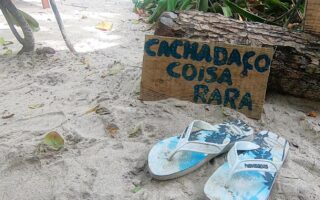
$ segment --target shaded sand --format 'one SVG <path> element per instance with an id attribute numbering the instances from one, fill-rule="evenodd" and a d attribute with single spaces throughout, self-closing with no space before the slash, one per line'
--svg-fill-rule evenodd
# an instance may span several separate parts
<path id="1" fill-rule="evenodd" d="M 145 169 L 147 154 L 152 145 L 162 139 L 180 133 L 188 123 L 194 119 L 201 119 L 215 124 L 230 118 L 241 118 L 257 130 L 269 130 L 290 140 L 290 152 L 272 192 L 271 200 L 320 200 L 320 117 L 315 118 L 307 117 L 306 113 L 313 110 L 320 112 L 320 103 L 276 94 L 268 94 L 261 120 L 255 121 L 228 109 L 219 106 L 197 105 L 172 99 L 156 102 L 142 102 L 138 100 L 144 37 L 149 26 L 138 21 L 138 17 L 132 11 L 131 0 L 87 0 L 83 1 L 69 0 L 58 2 L 68 33 L 77 50 L 83 53 L 80 58 L 75 58 L 67 52 L 50 10 L 41 10 L 40 1 L 30 0 L 21 2 L 17 0 L 17 5 L 22 9 L 33 14 L 40 22 L 42 30 L 35 34 L 37 47 L 50 46 L 57 50 L 56 54 L 47 56 L 35 54 L 0 58 L 0 198 L 1 200 L 80 199 L 136 199 L 157 200 L 161 199 L 194 200 L 206 199 L 202 189 L 207 179 L 224 161 L 224 156 L 217 158 L 193 173 L 175 180 L 162 182 L 152 180 Z M 66 140 L 65 149 L 58 152 L 47 151 L 39 146 L 44 134 L 53 130 L 59 131 Z M 10 46 L 15 52 L 20 48 L 5 24 L 2 16 L 0 16 L 0 35 L 6 39 L 16 42 Z M 111 32 L 102 32 L 93 27 L 101 20 L 111 21 L 114 26 Z M 86 112 L 98 104 L 106 109 L 100 114 Z M 1 117 L 15 114 L 6 120 Z"/>

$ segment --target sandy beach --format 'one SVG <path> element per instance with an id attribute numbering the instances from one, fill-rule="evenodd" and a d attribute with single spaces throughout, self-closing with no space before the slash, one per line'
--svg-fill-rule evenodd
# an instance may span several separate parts
<path id="1" fill-rule="evenodd" d="M 80 56 L 76 57 L 69 53 L 61 36 L 53 14 L 50 9 L 43 10 L 40 0 L 15 0 L 16 7 L 29 13 L 39 21 L 41 30 L 35 33 L 36 48 L 51 47 L 56 50 L 56 54 L 40 54 L 34 53 L 15 56 L 21 47 L 12 34 L 2 15 L 0 15 L 0 37 L 15 44 L 7 46 L 14 52 L 11 56 L 3 56 L 4 50 L 0 50 L 0 200 L 63 200 L 67 199 L 124 200 L 199 200 L 206 199 L 203 189 L 206 181 L 225 160 L 225 155 L 219 156 L 196 171 L 180 178 L 168 181 L 158 181 L 151 178 L 147 170 L 147 155 L 152 145 L 164 138 L 178 134 L 195 118 L 215 124 L 231 119 L 238 118 L 243 120 L 257 131 L 269 130 L 286 138 L 290 143 L 290 152 L 272 190 L 271 200 L 320 200 L 320 102 L 311 101 L 294 97 L 268 92 L 261 120 L 253 120 L 235 111 L 215 105 L 202 105 L 171 99 L 154 102 L 144 102 L 139 100 L 140 82 L 143 55 L 144 35 L 153 33 L 150 25 L 139 20 L 139 16 L 132 12 L 133 6 L 131 0 L 65 0 L 57 2 L 69 36 Z M 51 131 L 57 131 L 65 140 L 65 147 L 59 151 L 48 150 L 41 145 L 44 135 Z M 109 31 L 101 31 L 94 27 L 101 21 L 111 22 L 114 27 Z M 306 116 L 311 111 L 318 113 L 317 117 Z"/>

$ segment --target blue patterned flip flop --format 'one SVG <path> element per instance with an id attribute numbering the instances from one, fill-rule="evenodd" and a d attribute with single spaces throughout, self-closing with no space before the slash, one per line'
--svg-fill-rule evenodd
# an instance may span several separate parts
<path id="1" fill-rule="evenodd" d="M 289 148 L 288 142 L 283 138 L 271 132 L 263 131 L 257 134 L 253 142 L 236 142 L 234 146 L 230 150 L 227 156 L 227 162 L 217 169 L 215 173 L 210 177 L 205 186 L 204 191 L 207 196 L 211 199 L 232 200 L 267 200 L 270 194 L 271 189 L 275 181 L 277 175 L 287 155 Z"/>
<path id="2" fill-rule="evenodd" d="M 236 141 L 252 139 L 253 129 L 240 120 L 235 120 L 216 125 L 212 125 L 203 121 L 195 120 L 190 124 L 180 136 L 176 136 L 165 139 L 153 146 L 148 155 L 148 165 L 151 176 L 160 180 L 166 180 L 179 177 L 193 171 L 216 156 L 229 150 Z"/>

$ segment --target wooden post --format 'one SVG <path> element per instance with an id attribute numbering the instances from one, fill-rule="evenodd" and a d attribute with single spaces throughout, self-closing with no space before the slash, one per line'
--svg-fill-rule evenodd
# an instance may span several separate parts
<path id="1" fill-rule="evenodd" d="M 42 0 L 42 3 L 43 9 L 50 8 L 50 5 L 48 0 Z"/>
<path id="2" fill-rule="evenodd" d="M 320 36 L 320 0 L 307 0 L 306 14 L 305 21 L 305 31 Z"/>

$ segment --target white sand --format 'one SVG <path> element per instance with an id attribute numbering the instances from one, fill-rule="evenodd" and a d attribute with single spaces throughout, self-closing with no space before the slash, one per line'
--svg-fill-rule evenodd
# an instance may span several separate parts
<path id="1" fill-rule="evenodd" d="M 147 154 L 152 145 L 163 138 L 174 135 L 182 130 L 192 119 L 202 119 L 214 124 L 230 118 L 240 117 L 258 131 L 267 129 L 287 138 L 291 144 L 290 153 L 274 187 L 271 199 L 306 200 L 320 200 L 320 117 L 315 118 L 307 117 L 306 113 L 312 110 L 320 112 L 320 103 L 276 94 L 268 94 L 261 120 L 257 121 L 218 106 L 199 105 L 175 100 L 168 100 L 156 102 L 142 102 L 138 100 L 144 37 L 149 26 L 137 21 L 138 17 L 132 11 L 131 0 L 66 0 L 58 2 L 68 33 L 77 50 L 83 52 L 82 56 L 86 58 L 86 63 L 72 56 L 66 49 L 51 11 L 41 9 L 40 0 L 26 0 L 22 2 L 17 0 L 16 5 L 23 10 L 31 13 L 41 23 L 41 31 L 35 34 L 37 47 L 49 46 L 58 50 L 55 55 L 44 56 L 35 54 L 10 57 L 0 56 L 0 200 L 81 199 L 154 199 L 191 200 L 206 199 L 202 189 L 207 179 L 224 160 L 224 156 L 217 158 L 193 173 L 175 180 L 162 182 L 152 180 L 145 169 Z M 63 135 L 66 141 L 65 149 L 59 152 L 45 151 L 39 147 L 45 133 L 55 130 Z M 0 19 L 0 36 L 16 43 L 8 47 L 17 52 L 20 46 L 11 34 L 1 14 Z M 105 32 L 94 29 L 95 25 L 103 19 L 114 24 L 112 31 Z M 108 109 L 111 114 L 101 115 L 93 113 L 83 114 L 98 104 Z M 111 124 L 118 126 L 120 130 L 113 136 L 105 129 Z M 141 127 L 143 132 L 129 138 L 129 133 L 136 127 Z M 111 69 L 119 68 L 114 75 L 108 75 Z M 1 119 L 11 113 L 15 115 L 8 119 Z M 142 187 L 137 193 L 131 191 L 136 187 Z"/>

